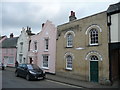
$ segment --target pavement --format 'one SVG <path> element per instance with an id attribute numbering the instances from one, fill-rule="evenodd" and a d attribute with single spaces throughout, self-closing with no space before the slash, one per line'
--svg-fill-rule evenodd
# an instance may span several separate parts
<path id="1" fill-rule="evenodd" d="M 50 74 L 46 74 L 46 79 L 54 81 L 63 83 L 76 86 L 82 87 L 87 89 L 87 88 L 91 89 L 89 88 L 120 88 L 119 81 L 115 81 L 111 86 L 106 85 L 102 85 L 98 83 L 83 81 L 82 81 L 75 79 L 68 78 L 61 76 Z M 16 68 L 7 67 L 6 66 L 6 70 L 13 71 L 14 73 L 15 69 Z"/>

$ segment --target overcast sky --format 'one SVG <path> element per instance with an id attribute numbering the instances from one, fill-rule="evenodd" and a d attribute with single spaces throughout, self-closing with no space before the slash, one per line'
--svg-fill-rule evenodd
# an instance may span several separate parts
<path id="1" fill-rule="evenodd" d="M 12 33 L 14 33 L 14 36 L 19 36 L 21 31 L 22 27 L 26 27 L 29 26 L 32 28 L 32 32 L 37 34 L 41 29 L 41 24 L 45 22 L 48 20 L 52 21 L 55 26 L 63 24 L 68 22 L 69 20 L 70 11 L 74 11 L 76 15 L 77 19 L 79 19 L 88 16 L 104 11 L 106 11 L 110 4 L 113 4 L 119 2 L 119 0 L 2 0 L 0 3 L 0 31 L 0 35 L 7 35 L 9 38 L 9 34 Z"/>

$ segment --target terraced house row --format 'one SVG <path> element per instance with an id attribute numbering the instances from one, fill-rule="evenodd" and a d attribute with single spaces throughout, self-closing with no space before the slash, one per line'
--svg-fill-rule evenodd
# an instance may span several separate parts
<path id="1" fill-rule="evenodd" d="M 120 54 L 120 39 L 118 38 L 118 34 L 120 30 L 120 2 L 115 4 L 109 6 L 109 7 L 106 11 L 99 13 L 83 18 L 79 19 L 75 16 L 75 12 L 71 11 L 71 13 L 69 17 L 69 22 L 58 26 L 56 28 L 55 26 L 52 22 L 48 20 L 44 23 L 42 24 L 42 28 L 40 32 L 36 34 L 32 33 L 32 31 L 30 27 L 24 28 L 22 28 L 21 33 L 18 37 L 13 37 L 13 34 L 10 35 L 10 38 L 5 37 L 1 37 L 2 48 L 0 48 L 2 51 L 2 62 L 6 63 L 7 66 L 15 66 L 15 62 L 16 60 L 20 63 L 33 63 L 44 69 L 46 72 L 51 73 L 62 76 L 86 81 L 97 82 L 103 84 L 108 84 L 120 78 L 120 66 L 119 68 L 120 60 L 119 58 Z"/>

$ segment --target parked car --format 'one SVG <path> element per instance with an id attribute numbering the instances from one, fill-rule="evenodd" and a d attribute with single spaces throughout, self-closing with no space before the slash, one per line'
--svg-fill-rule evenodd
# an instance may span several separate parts
<path id="1" fill-rule="evenodd" d="M 40 79 L 45 79 L 45 75 L 46 76 L 44 71 L 37 66 L 38 65 L 32 64 L 19 64 L 15 71 L 15 75 L 16 77 L 20 76 L 26 78 L 28 80 L 34 80 L 37 79 L 35 80 Z"/>

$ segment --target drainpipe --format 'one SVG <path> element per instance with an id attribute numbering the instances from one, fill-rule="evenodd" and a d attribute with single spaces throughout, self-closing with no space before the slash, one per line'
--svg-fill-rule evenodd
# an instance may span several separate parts
<path id="1" fill-rule="evenodd" d="M 108 21 L 107 25 L 108 23 L 109 32 L 109 40 L 108 47 L 109 53 L 108 51 L 109 55 L 109 79 L 111 82 L 112 84 L 112 66 L 111 59 L 112 61 L 111 57 L 112 59 L 111 54 L 112 54 L 111 51 L 111 27 L 110 29 L 111 23 L 111 15 L 109 14 L 107 14 L 108 19 L 107 17 Z"/>

